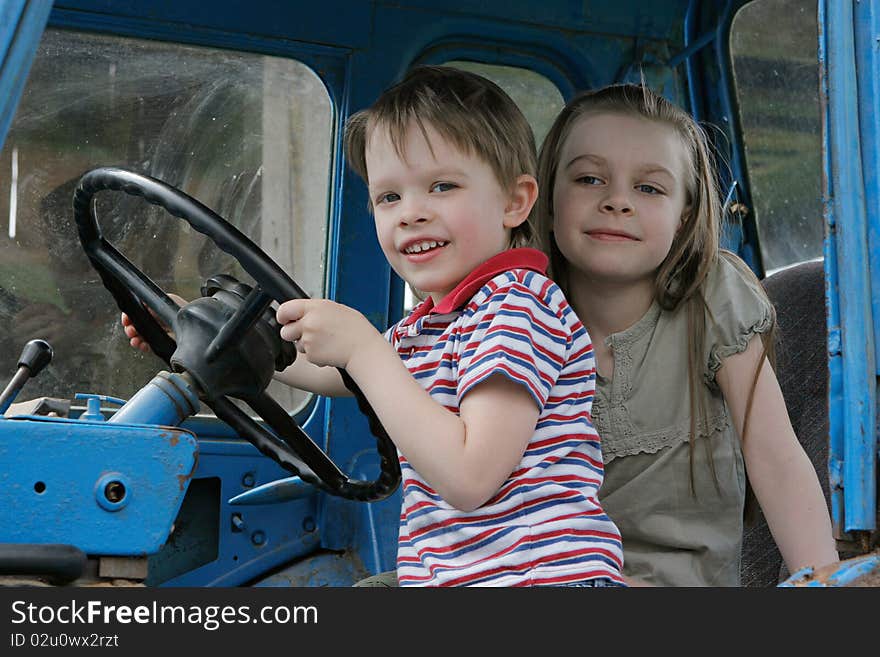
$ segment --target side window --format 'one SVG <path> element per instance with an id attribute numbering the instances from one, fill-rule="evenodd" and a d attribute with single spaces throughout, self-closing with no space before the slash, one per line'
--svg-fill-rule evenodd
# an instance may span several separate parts
<path id="1" fill-rule="evenodd" d="M 751 190 L 764 265 L 767 273 L 792 264 L 822 256 L 823 231 L 821 137 L 819 91 L 817 3 L 800 0 L 757 0 L 741 8 L 732 24 L 731 49 Z"/>
<path id="2" fill-rule="evenodd" d="M 0 159 L 0 341 L 0 377 L 12 374 L 25 341 L 45 336 L 55 348 L 55 359 L 46 371 L 27 385 L 27 398 L 42 395 L 70 398 L 76 392 L 93 392 L 128 398 L 165 365 L 158 358 L 131 350 L 121 330 L 118 309 L 81 250 L 72 219 L 71 196 L 79 177 L 96 166 L 111 165 L 133 169 L 177 186 L 231 222 L 262 247 L 311 295 L 323 295 L 333 108 L 325 88 L 312 70 L 297 61 L 239 52 L 62 30 L 46 31 Z M 135 197 L 104 192 L 97 197 L 99 222 L 106 237 L 162 288 L 192 299 L 209 276 L 225 271 L 251 284 L 252 280 L 229 257 L 185 223 Z M 304 402 L 305 397 L 281 386 L 271 392 L 289 410 Z"/>

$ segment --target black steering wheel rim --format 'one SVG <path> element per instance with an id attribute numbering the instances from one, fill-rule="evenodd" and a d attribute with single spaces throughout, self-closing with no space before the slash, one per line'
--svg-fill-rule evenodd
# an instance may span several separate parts
<path id="1" fill-rule="evenodd" d="M 152 309 L 163 323 L 172 327 L 180 309 L 165 292 L 104 238 L 97 220 L 94 198 L 100 190 L 121 191 L 163 208 L 170 214 L 189 223 L 193 228 L 213 241 L 221 250 L 235 258 L 266 296 L 279 302 L 308 296 L 260 247 L 231 224 L 195 199 L 163 181 L 119 167 L 101 167 L 87 172 L 80 180 L 73 197 L 74 216 L 80 241 L 87 256 L 122 311 L 128 314 L 138 331 L 157 355 L 170 365 L 177 345 L 146 308 Z M 244 399 L 273 430 L 269 431 L 256 422 L 223 395 L 209 395 L 203 400 L 215 413 L 265 454 L 305 480 L 333 495 L 361 501 L 374 501 L 389 496 L 399 486 L 400 472 L 396 449 L 361 391 L 345 370 L 339 368 L 344 384 L 354 395 L 361 411 L 367 416 L 381 459 L 381 472 L 375 481 L 353 480 L 346 476 L 266 392 Z"/>

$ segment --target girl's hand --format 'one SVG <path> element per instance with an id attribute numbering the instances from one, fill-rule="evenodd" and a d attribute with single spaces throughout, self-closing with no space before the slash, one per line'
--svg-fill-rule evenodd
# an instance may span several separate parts
<path id="1" fill-rule="evenodd" d="M 151 350 L 146 341 L 142 338 L 126 313 L 121 313 L 121 321 L 125 335 L 129 338 L 131 346 L 148 354 Z M 178 295 L 169 293 L 168 295 L 177 305 L 182 307 L 188 303 L 187 301 Z M 165 326 L 151 309 L 148 309 L 150 313 L 171 336 L 173 338 L 173 333 L 170 332 L 170 327 Z"/>
<path id="2" fill-rule="evenodd" d="M 374 341 L 379 340 L 384 346 L 385 340 L 363 315 L 349 307 L 328 300 L 316 299 L 300 299 L 288 301 L 280 305 L 276 314 L 277 321 L 282 325 L 281 338 L 296 344 L 298 350 L 314 365 L 347 368 L 353 359 Z"/>

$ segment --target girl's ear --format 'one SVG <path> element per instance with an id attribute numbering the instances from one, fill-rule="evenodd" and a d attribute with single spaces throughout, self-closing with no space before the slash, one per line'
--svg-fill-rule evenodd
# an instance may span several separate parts
<path id="1" fill-rule="evenodd" d="M 512 189 L 509 202 L 505 209 L 504 224 L 505 228 L 513 228 L 525 222 L 537 198 L 538 192 L 538 184 L 535 176 L 524 174 L 517 177 Z"/>

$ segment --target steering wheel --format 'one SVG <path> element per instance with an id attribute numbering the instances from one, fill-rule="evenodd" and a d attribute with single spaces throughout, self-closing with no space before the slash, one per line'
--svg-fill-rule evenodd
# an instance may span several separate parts
<path id="1" fill-rule="evenodd" d="M 297 357 L 293 345 L 282 340 L 270 304 L 308 296 L 287 274 L 244 234 L 207 207 L 181 191 L 157 179 L 120 168 L 104 167 L 88 171 L 80 180 L 73 198 L 74 217 L 83 249 L 121 310 L 127 314 L 153 351 L 176 372 L 187 372 L 195 381 L 205 404 L 249 442 L 289 471 L 330 494 L 361 501 L 373 501 L 387 497 L 398 487 L 401 475 L 395 447 L 354 380 L 342 369 L 338 369 L 347 388 L 353 393 L 362 412 L 367 416 L 381 459 L 381 472 L 375 481 L 352 480 L 339 469 L 280 405 L 265 392 L 275 370 L 282 371 Z M 253 288 L 225 275 L 213 277 L 202 290 L 204 296 L 181 307 L 101 235 L 93 197 L 102 190 L 121 191 L 161 207 L 174 216 L 184 220 L 235 259 L 257 284 Z M 229 397 L 244 400 L 272 430 L 263 427 L 235 405 Z M 175 333 L 173 339 L 147 308 Z"/>

